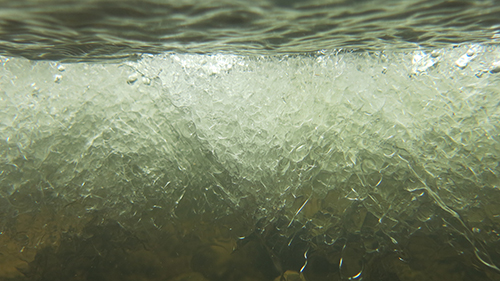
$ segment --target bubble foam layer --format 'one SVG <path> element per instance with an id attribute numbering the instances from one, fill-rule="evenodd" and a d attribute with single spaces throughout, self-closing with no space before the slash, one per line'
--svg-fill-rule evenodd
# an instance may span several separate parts
<path id="1" fill-rule="evenodd" d="M 177 223 L 193 231 L 208 222 L 225 222 L 230 237 L 243 237 L 255 233 L 276 243 L 284 239 L 289 246 L 304 240 L 309 246 L 300 248 L 299 266 L 273 261 L 279 271 L 307 269 L 307 251 L 342 243 L 346 253 L 339 268 L 342 278 L 354 278 L 364 270 L 354 266 L 359 263 L 358 246 L 370 255 L 386 251 L 399 253 L 402 261 L 421 233 L 438 235 L 456 251 L 494 272 L 498 270 L 499 192 L 499 154 L 500 82 L 497 69 L 500 53 L 497 46 L 470 45 L 448 49 L 387 53 L 323 52 L 308 56 L 257 56 L 176 54 L 144 55 L 139 61 L 116 64 L 64 64 L 3 57 L 0 82 L 0 235 L 5 251 L 22 261 L 33 262 L 40 250 L 63 245 L 65 235 L 73 233 L 86 241 L 95 235 L 82 230 L 111 221 L 144 239 L 154 233 L 171 233 L 169 225 Z M 273 257 L 287 254 L 268 245 Z M 4 265 L 21 268 L 5 260 Z M 191 262 L 197 264 L 196 253 Z M 416 264 L 426 267 L 423 260 Z"/>

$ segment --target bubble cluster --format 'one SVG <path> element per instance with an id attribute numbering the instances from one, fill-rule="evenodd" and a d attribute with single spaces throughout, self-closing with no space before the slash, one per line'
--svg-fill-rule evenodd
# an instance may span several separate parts
<path id="1" fill-rule="evenodd" d="M 500 81 L 495 67 L 500 58 L 498 46 L 471 45 L 448 49 L 393 53 L 323 52 L 307 56 L 255 56 L 174 54 L 144 55 L 140 61 L 117 64 L 60 64 L 2 57 L 0 105 L 3 109 L 0 113 L 0 231 L 9 233 L 19 246 L 15 255 L 31 261 L 38 246 L 58 244 L 59 238 L 43 234 L 46 228 L 10 228 L 23 215 L 66 218 L 53 233 L 66 233 L 81 230 L 97 213 L 127 230 L 150 228 L 160 231 L 173 221 L 214 221 L 244 213 L 252 229 L 233 226 L 236 235 L 244 236 L 253 230 L 265 235 L 276 231 L 291 242 L 300 240 L 319 245 L 333 245 L 348 235 L 359 235 L 363 251 L 375 253 L 403 244 L 412 233 L 439 231 L 464 238 L 483 265 L 497 269 L 486 246 L 496 245 L 500 212 L 495 203 L 499 196 L 499 155 Z M 357 266 L 359 245 L 350 240 L 344 246 L 346 254 L 339 273 L 346 278 L 357 278 L 361 272 Z"/>

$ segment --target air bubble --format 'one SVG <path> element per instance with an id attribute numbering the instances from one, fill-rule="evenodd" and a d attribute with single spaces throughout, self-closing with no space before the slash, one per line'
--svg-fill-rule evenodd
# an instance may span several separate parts
<path id="1" fill-rule="evenodd" d="M 476 57 L 479 50 L 479 47 L 475 45 L 468 49 L 466 53 L 459 58 L 455 63 L 455 65 L 462 69 L 466 68 L 469 63 L 470 62 Z"/>
<path id="2" fill-rule="evenodd" d="M 58 74 L 54 75 L 54 82 L 59 84 L 60 83 L 62 79 L 62 75 Z"/>
<path id="3" fill-rule="evenodd" d="M 468 64 L 470 61 L 471 60 L 469 56 L 465 55 L 462 55 L 455 63 L 455 65 L 459 67 L 460 69 L 464 69 Z"/>
<path id="4" fill-rule="evenodd" d="M 36 85 L 36 82 L 32 83 L 29 85 L 33 88 L 33 92 L 39 92 L 40 88 Z"/>
<path id="5" fill-rule="evenodd" d="M 151 83 L 151 79 L 146 77 L 142 77 L 142 83 L 145 85 L 150 85 Z"/>
<path id="6" fill-rule="evenodd" d="M 434 50 L 431 52 L 431 56 L 435 58 L 440 56 L 441 55 L 441 51 L 439 50 Z"/>
<path id="7" fill-rule="evenodd" d="M 412 62 L 414 66 L 413 69 L 413 73 L 419 73 L 427 71 L 431 67 L 435 66 L 438 61 L 432 56 L 423 52 L 418 52 L 414 54 Z"/>
<path id="8" fill-rule="evenodd" d="M 490 73 L 499 73 L 500 71 L 500 61 L 496 61 L 492 63 L 490 69 Z"/>
<path id="9" fill-rule="evenodd" d="M 127 84 L 131 85 L 135 83 L 137 81 L 139 77 L 137 76 L 140 76 L 136 73 L 132 74 L 127 78 Z"/>

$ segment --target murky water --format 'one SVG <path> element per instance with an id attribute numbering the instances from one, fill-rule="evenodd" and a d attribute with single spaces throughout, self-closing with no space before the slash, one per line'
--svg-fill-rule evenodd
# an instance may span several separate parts
<path id="1" fill-rule="evenodd" d="M 421 47 L 440 48 L 459 43 L 499 42 L 500 8 L 495 0 L 467 1 L 425 1 L 421 0 L 391 1 L 300 0 L 216 1 L 150 1 L 51 1 L 25 0 L 21 1 L 3 1 L 0 13 L 0 54 L 22 56 L 32 59 L 67 60 L 91 60 L 105 58 L 125 58 L 138 53 L 161 53 L 167 51 L 195 53 L 272 54 L 306 53 L 320 50 L 351 49 L 378 51 L 383 50 L 410 50 Z"/>
<path id="2" fill-rule="evenodd" d="M 500 280 L 500 163 L 500 50 L 499 46 L 500 4 L 495 1 L 133 1 L 30 1 L 0 3 L 0 244 L 0 281 L 60 280 L 263 281 L 384 280 L 388 281 L 453 280 Z"/>

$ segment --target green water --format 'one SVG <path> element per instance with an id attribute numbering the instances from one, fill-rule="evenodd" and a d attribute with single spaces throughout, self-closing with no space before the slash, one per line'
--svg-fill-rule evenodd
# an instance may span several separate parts
<path id="1" fill-rule="evenodd" d="M 0 180 L 0 280 L 205 280 L 216 281 L 299 280 L 315 281 L 332 280 L 500 280 L 499 223 L 499 185 L 500 51 L 498 47 L 498 5 L 493 1 L 236 1 L 232 2 L 106 1 L 55 2 L 23 1 L 0 4 Z"/>

